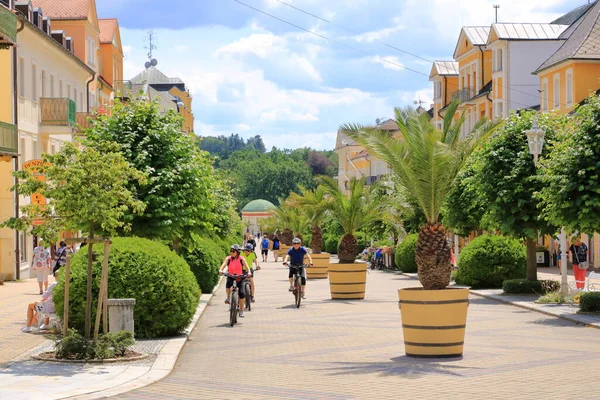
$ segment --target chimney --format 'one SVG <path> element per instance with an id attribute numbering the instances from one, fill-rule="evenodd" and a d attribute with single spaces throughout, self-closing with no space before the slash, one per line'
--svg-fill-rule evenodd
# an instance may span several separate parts
<path id="1" fill-rule="evenodd" d="M 51 21 L 50 17 L 46 16 L 44 16 L 43 19 L 43 25 L 42 29 L 46 34 L 50 36 L 51 34 Z"/>
<path id="2" fill-rule="evenodd" d="M 32 23 L 42 30 L 43 28 L 43 13 L 42 9 L 38 7 L 39 8 L 34 9 L 33 12 L 33 18 Z"/>
<path id="3" fill-rule="evenodd" d="M 53 39 L 54 39 L 60 44 L 64 47 L 66 48 L 66 44 L 64 30 L 54 30 L 50 32 Z"/>

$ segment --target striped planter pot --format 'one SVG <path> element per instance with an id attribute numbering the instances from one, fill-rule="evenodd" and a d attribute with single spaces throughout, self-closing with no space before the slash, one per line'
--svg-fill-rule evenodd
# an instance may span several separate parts
<path id="1" fill-rule="evenodd" d="M 330 263 L 328 272 L 330 285 L 331 299 L 348 299 L 361 300 L 365 298 L 365 294 L 367 271 L 367 264 L 364 262 L 354 262 L 356 263 L 348 264 Z"/>
<path id="2" fill-rule="evenodd" d="M 306 270 L 308 279 L 326 279 L 328 276 L 328 272 L 330 257 L 330 253 L 323 253 L 319 254 L 310 254 L 313 262 L 313 267 L 307 267 Z M 304 263 L 308 263 L 308 259 L 306 258 Z"/>

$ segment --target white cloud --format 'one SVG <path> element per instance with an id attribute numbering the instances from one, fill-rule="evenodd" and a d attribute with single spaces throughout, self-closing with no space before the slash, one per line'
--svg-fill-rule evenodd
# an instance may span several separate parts
<path id="1" fill-rule="evenodd" d="M 122 46 L 124 56 L 126 57 L 130 55 L 131 54 L 132 46 Z"/>
<path id="2" fill-rule="evenodd" d="M 215 54 L 217 58 L 225 56 L 236 56 L 240 55 L 253 54 L 263 59 L 274 53 L 280 52 L 286 50 L 286 42 L 285 38 L 273 35 L 272 33 L 267 33 L 265 34 L 251 34 L 249 37 L 243 38 L 218 49 Z"/>
<path id="3" fill-rule="evenodd" d="M 406 28 L 400 25 L 399 26 L 386 28 L 380 30 L 367 32 L 354 36 L 353 39 L 357 42 L 361 43 L 362 42 L 368 43 L 372 43 L 376 41 L 379 41 L 386 38 L 392 34 Z"/>
<path id="4" fill-rule="evenodd" d="M 376 56 L 372 58 L 372 62 L 382 65 L 384 68 L 397 71 L 401 71 L 405 69 L 399 58 L 394 56 L 386 56 L 382 57 L 380 56 Z"/>
<path id="5" fill-rule="evenodd" d="M 186 45 L 179 45 L 174 48 L 176 52 L 181 53 L 187 51 L 189 47 Z"/>

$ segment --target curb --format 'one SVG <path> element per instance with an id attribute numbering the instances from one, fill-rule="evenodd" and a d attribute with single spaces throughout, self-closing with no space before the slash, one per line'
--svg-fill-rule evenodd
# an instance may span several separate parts
<path id="1" fill-rule="evenodd" d="M 532 305 L 530 305 L 525 302 L 516 302 L 505 299 L 498 295 L 482 293 L 478 291 L 470 290 L 470 294 L 513 306 L 523 309 L 540 313 L 545 315 L 550 316 L 588 327 L 600 329 L 600 322 L 590 322 L 586 321 L 581 317 L 568 315 L 560 313 L 548 311 Z M 418 274 L 409 273 L 405 273 L 398 271 L 398 274 L 414 279 L 418 279 Z"/>
<path id="2" fill-rule="evenodd" d="M 157 355 L 156 359 L 147 373 L 130 381 L 120 385 L 97 391 L 73 396 L 65 397 L 62 399 L 81 400 L 90 400 L 110 397 L 118 395 L 147 386 L 160 380 L 168 376 L 173 369 L 180 354 L 192 331 L 195 327 L 209 302 L 215 294 L 221 283 L 222 279 L 221 276 L 215 287 L 211 293 L 202 295 L 198 306 L 191 322 L 180 337 L 169 339 Z"/>

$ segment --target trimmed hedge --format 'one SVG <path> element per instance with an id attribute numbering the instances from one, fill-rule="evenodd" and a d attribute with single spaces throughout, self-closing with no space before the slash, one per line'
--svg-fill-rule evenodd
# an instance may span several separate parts
<path id="1" fill-rule="evenodd" d="M 418 269 L 415 256 L 416 246 L 418 234 L 411 234 L 404 238 L 398 245 L 396 250 L 395 259 L 395 264 L 397 269 L 403 272 L 408 273 L 416 273 Z"/>
<path id="2" fill-rule="evenodd" d="M 600 292 L 582 292 L 580 296 L 579 306 L 581 311 L 586 312 L 600 312 Z"/>
<path id="3" fill-rule="evenodd" d="M 553 280 L 542 280 L 532 281 L 525 279 L 511 279 L 503 282 L 502 288 L 505 294 L 528 294 L 532 293 L 539 294 L 544 294 L 556 291 L 560 289 L 560 282 Z"/>
<path id="4" fill-rule="evenodd" d="M 482 288 L 501 288 L 504 280 L 523 278 L 526 273 L 526 248 L 519 240 L 498 235 L 484 235 L 474 239 L 469 245 L 462 250 L 458 262 L 458 271 L 456 277 L 456 284 L 469 286 L 475 289 Z"/>
<path id="5" fill-rule="evenodd" d="M 338 252 L 338 246 L 340 239 L 342 238 L 335 235 L 329 234 L 323 236 L 323 239 L 325 251 L 331 254 L 337 254 Z"/>
<path id="6" fill-rule="evenodd" d="M 221 255 L 223 251 L 222 246 L 204 238 L 196 237 L 190 248 L 182 250 L 182 255 L 189 265 L 192 272 L 193 273 L 200 288 L 203 293 L 212 293 L 213 290 L 219 279 L 218 270 L 223 258 Z"/>
<path id="7" fill-rule="evenodd" d="M 158 242 L 136 237 L 112 238 L 109 262 L 108 298 L 136 298 L 134 310 L 135 333 L 137 338 L 153 338 L 177 335 L 188 326 L 199 302 L 200 290 L 194 276 L 185 260 L 172 251 L 165 245 Z M 70 326 L 80 332 L 84 332 L 87 271 L 87 246 L 73 256 L 71 266 L 70 300 L 69 317 Z M 92 324 L 94 323 L 103 259 L 103 246 L 95 245 L 94 251 L 97 255 L 93 265 L 93 285 Z M 60 268 L 58 283 L 53 292 L 57 315 L 62 316 L 64 308 L 64 268 Z"/>

